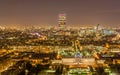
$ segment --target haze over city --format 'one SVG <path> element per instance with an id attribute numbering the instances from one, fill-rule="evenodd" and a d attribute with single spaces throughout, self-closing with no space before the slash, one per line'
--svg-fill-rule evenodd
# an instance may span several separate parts
<path id="1" fill-rule="evenodd" d="M 66 13 L 67 15 L 67 25 L 71 26 L 75 25 L 76 26 L 93 26 L 99 24 L 103 25 L 104 26 L 116 26 L 116 27 L 120 25 L 120 20 L 119 22 L 120 16 L 120 8 L 119 10 L 120 4 L 120 0 L 0 0 L 0 25 L 12 26 L 17 25 L 23 26 L 26 25 L 36 25 L 40 26 L 44 25 L 46 26 L 51 25 L 53 26 L 58 25 L 58 14 L 62 13 Z"/>
<path id="2" fill-rule="evenodd" d="M 0 0 L 0 75 L 120 75 L 120 20 L 120 0 L 64 0 Z"/>

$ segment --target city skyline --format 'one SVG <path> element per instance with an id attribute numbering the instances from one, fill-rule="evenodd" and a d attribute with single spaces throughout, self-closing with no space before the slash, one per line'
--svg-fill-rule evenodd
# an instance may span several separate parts
<path id="1" fill-rule="evenodd" d="M 95 25 L 100 24 L 104 26 L 116 26 L 116 27 L 120 25 L 119 18 L 120 20 L 120 11 L 119 7 L 120 7 L 119 3 L 120 1 L 118 0 L 112 1 L 114 0 L 98 0 L 100 1 L 93 0 L 87 1 L 89 0 L 28 0 L 0 0 L 0 20 L 0 25 L 15 25 L 15 24 L 24 26 L 25 25 L 40 25 L 38 26 L 45 25 L 51 25 L 53 26 L 58 25 L 58 14 L 63 13 L 67 14 L 67 24 L 65 25 L 74 26 L 72 25 L 81 26 L 91 26 Z"/>

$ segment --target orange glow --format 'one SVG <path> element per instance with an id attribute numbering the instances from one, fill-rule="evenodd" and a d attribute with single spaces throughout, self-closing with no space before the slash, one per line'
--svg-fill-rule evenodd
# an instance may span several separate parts
<path id="1" fill-rule="evenodd" d="M 57 56 L 57 60 L 58 59 L 62 58 L 60 54 L 58 54 Z"/>
<path id="2" fill-rule="evenodd" d="M 96 54 L 92 55 L 97 59 L 99 59 L 98 55 Z"/>

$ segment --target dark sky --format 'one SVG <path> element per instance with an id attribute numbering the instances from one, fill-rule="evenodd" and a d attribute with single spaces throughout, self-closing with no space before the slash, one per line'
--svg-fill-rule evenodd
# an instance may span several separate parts
<path id="1" fill-rule="evenodd" d="M 80 25 L 84 26 L 89 25 L 93 25 L 100 24 L 108 26 L 119 26 L 120 24 L 120 0 L 0 0 L 0 24 L 16 24 L 27 25 L 25 24 L 32 25 L 57 25 L 58 19 L 58 14 L 62 13 L 66 13 L 67 15 L 67 25 Z"/>

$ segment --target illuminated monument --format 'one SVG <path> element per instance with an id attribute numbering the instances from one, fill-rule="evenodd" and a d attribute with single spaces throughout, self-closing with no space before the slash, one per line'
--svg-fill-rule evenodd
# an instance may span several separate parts
<path id="1" fill-rule="evenodd" d="M 66 24 L 66 14 L 59 14 L 59 26 L 60 28 L 64 28 Z"/>

